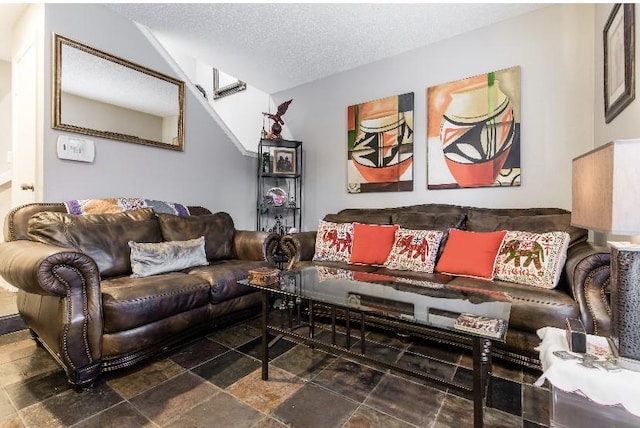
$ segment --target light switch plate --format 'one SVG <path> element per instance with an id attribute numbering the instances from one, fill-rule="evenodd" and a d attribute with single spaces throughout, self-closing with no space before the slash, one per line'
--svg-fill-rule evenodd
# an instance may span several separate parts
<path id="1" fill-rule="evenodd" d="M 57 153 L 59 158 L 90 163 L 94 161 L 95 153 L 95 148 L 92 140 L 76 137 L 75 136 L 59 135 L 57 142 Z"/>

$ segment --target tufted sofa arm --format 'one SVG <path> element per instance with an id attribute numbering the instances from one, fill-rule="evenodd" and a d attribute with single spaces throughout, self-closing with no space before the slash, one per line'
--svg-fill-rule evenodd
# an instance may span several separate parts
<path id="1" fill-rule="evenodd" d="M 280 245 L 283 253 L 289 258 L 290 262 L 308 261 L 312 260 L 315 250 L 316 231 L 310 231 L 306 232 L 300 232 L 283 236 L 280 242 Z"/>
<path id="2" fill-rule="evenodd" d="M 47 338 L 55 356 L 64 362 L 64 367 L 71 367 L 75 370 L 71 375 L 77 384 L 83 384 L 83 379 L 93 379 L 100 368 L 101 348 L 101 339 L 103 324 L 99 270 L 94 260 L 84 254 L 64 248 L 26 240 L 0 243 L 0 275 L 10 283 L 26 293 L 18 298 L 18 305 L 24 306 L 22 315 L 27 323 L 37 334 Z M 55 312 L 40 310 L 38 304 L 44 300 L 57 303 Z"/>
<path id="3" fill-rule="evenodd" d="M 266 261 L 275 266 L 276 262 L 274 256 L 280 241 L 280 235 L 271 232 L 236 230 L 234 236 L 234 252 L 237 258 L 241 260 L 245 260 Z"/>
<path id="4" fill-rule="evenodd" d="M 608 296 L 610 281 L 610 252 L 608 248 L 594 246 L 586 241 L 574 246 L 569 249 L 565 266 L 565 272 L 574 298 L 579 305 L 583 323 L 587 332 L 602 336 L 609 336 L 611 328 L 611 314 Z"/>

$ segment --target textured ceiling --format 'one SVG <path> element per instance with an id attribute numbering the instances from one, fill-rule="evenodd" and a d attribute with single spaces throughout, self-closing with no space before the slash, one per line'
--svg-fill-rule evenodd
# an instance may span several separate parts
<path id="1" fill-rule="evenodd" d="M 218 68 L 268 93 L 273 93 L 389 57 L 510 18 L 549 5 L 541 4 L 493 3 L 489 4 L 383 3 L 259 3 L 139 4 L 107 4 L 106 6 L 128 18 L 146 26 L 162 40 L 169 40 L 184 52 Z"/>

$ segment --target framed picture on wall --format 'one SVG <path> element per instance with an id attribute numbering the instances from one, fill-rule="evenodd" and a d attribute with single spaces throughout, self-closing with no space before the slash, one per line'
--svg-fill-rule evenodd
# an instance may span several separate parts
<path id="1" fill-rule="evenodd" d="M 603 31 L 604 55 L 604 100 L 605 122 L 609 123 L 635 99 L 635 8 L 634 4 L 619 4 L 614 5 Z"/>
<path id="2" fill-rule="evenodd" d="M 428 190 L 488 187 L 512 187 L 521 185 L 521 74 L 519 65 L 432 86 L 427 89 L 427 186 Z"/>
<path id="3" fill-rule="evenodd" d="M 347 189 L 348 193 L 391 192 L 413 191 L 414 93 L 410 92 L 347 106 Z"/>
<path id="4" fill-rule="evenodd" d="M 273 159 L 273 172 L 279 174 L 296 174 L 296 151 L 293 149 L 278 149 L 274 150 Z"/>

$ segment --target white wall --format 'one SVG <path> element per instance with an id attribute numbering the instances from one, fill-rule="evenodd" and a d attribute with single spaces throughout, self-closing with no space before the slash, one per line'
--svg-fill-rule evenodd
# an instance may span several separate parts
<path id="1" fill-rule="evenodd" d="M 287 113 L 287 123 L 295 139 L 303 140 L 304 160 L 304 230 L 315 229 L 318 220 L 326 214 L 348 207 L 386 207 L 425 203 L 448 203 L 492 207 L 558 207 L 571 209 L 571 158 L 591 148 L 593 139 L 594 29 L 594 4 L 565 4 L 549 6 L 531 13 L 375 63 L 272 95 L 276 104 L 290 98 L 294 100 Z M 522 186 L 513 188 L 489 188 L 442 190 L 426 190 L 426 89 L 431 86 L 512 66 L 521 66 L 522 123 L 521 128 L 522 154 Z M 350 194 L 346 192 L 347 120 L 346 110 L 349 105 L 411 91 L 415 92 L 414 187 L 413 192 Z"/>
<path id="2" fill-rule="evenodd" d="M 187 89 L 185 113 L 185 151 L 181 152 L 136 144 L 92 137 L 96 146 L 96 161 L 92 164 L 59 160 L 55 153 L 55 141 L 61 132 L 51 129 L 51 66 L 45 68 L 45 84 L 44 165 L 44 201 L 59 201 L 80 198 L 94 198 L 114 196 L 134 196 L 201 205 L 214 211 L 223 210 L 230 213 L 238 228 L 255 228 L 255 183 L 256 159 L 242 155 L 197 99 L 200 95 Z M 98 4 L 45 4 L 45 46 L 51 46 L 54 32 L 168 75 L 180 78 L 134 24 L 107 8 Z M 52 51 L 45 51 L 45 64 L 51 64 Z"/>
<path id="3" fill-rule="evenodd" d="M 594 115 L 594 147 L 598 147 L 615 139 L 621 139 L 640 138 L 640 100 L 640 40 L 638 36 L 638 5 L 636 8 L 635 71 L 636 99 L 633 101 L 608 124 L 605 123 L 604 108 L 604 60 L 603 31 L 614 4 L 596 4 L 595 15 L 595 32 L 594 36 L 595 56 Z"/>
<path id="4" fill-rule="evenodd" d="M 6 61 L 0 60 L 0 219 L 4 219 L 10 208 L 11 198 L 11 182 L 6 180 L 11 178 L 11 165 L 7 160 L 7 153 L 11 151 L 12 140 L 11 139 L 11 63 Z M 3 234 L 0 232 L 0 243 L 4 240 Z"/>
<path id="5" fill-rule="evenodd" d="M 246 150 L 256 153 L 261 136 L 263 111 L 269 111 L 269 95 L 248 84 L 246 90 L 214 100 L 213 95 L 213 67 L 198 61 L 197 70 L 197 77 L 193 80 L 205 88 L 210 105 L 230 129 Z"/>
<path id="6" fill-rule="evenodd" d="M 193 84 L 198 84 L 204 89 L 207 95 L 207 102 L 223 122 L 243 149 L 248 152 L 257 153 L 262 129 L 270 130 L 273 121 L 264 118 L 261 112 L 268 112 L 275 113 L 277 109 L 268 94 L 247 83 L 246 90 L 215 100 L 213 98 L 213 66 L 189 55 L 179 41 L 173 40 L 167 36 L 156 34 L 156 38 L 171 55 Z M 283 138 L 292 138 L 285 125 L 282 134 Z M 221 83 L 221 87 L 229 83 Z"/>
<path id="7" fill-rule="evenodd" d="M 11 151 L 12 140 L 11 139 L 11 123 L 12 119 L 11 108 L 11 63 L 6 61 L 0 60 L 0 185 L 4 184 L 1 179 L 11 168 L 11 164 L 7 161 L 7 153 Z"/>
<path id="8" fill-rule="evenodd" d="M 10 208 L 11 198 L 11 182 L 6 180 L 11 178 L 11 165 L 7 160 L 7 153 L 11 151 L 12 140 L 11 139 L 11 63 L 6 61 L 0 60 L 0 219 L 4 219 Z M 0 243 L 4 240 L 3 234 L 0 232 Z"/>
<path id="9" fill-rule="evenodd" d="M 7 183 L 3 184 L 0 184 L 0 219 L 2 219 L 2 224 L 4 224 L 4 219 L 10 210 L 11 206 L 11 183 Z M 4 242 L 4 233 L 0 233 L 0 242 Z"/>

